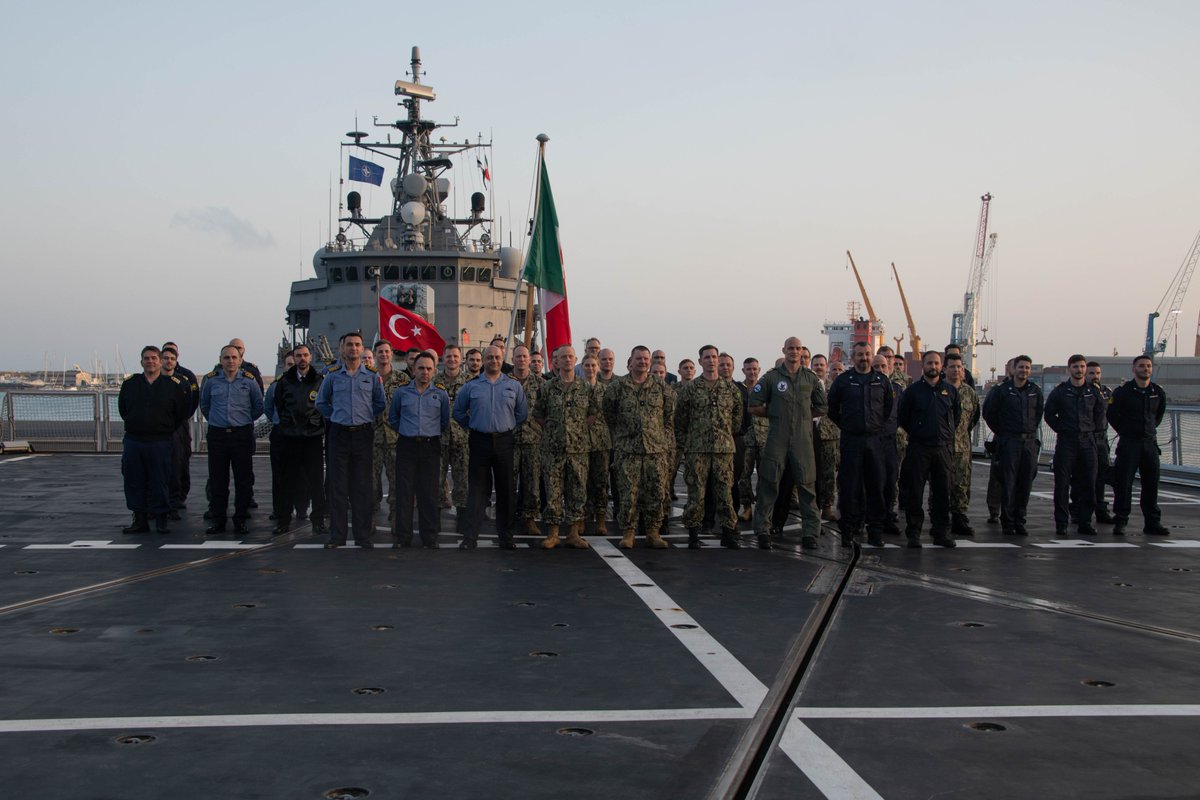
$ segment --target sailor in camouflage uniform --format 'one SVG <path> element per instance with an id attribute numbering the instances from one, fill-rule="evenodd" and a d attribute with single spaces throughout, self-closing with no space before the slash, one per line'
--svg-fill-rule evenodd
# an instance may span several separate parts
<path id="1" fill-rule="evenodd" d="M 389 490 L 388 519 L 392 521 L 394 514 L 394 497 L 396 484 L 395 457 L 397 434 L 387 423 L 388 413 L 386 409 L 374 420 L 373 459 L 372 471 L 375 503 L 376 509 L 383 498 L 381 474 L 386 473 Z M 410 383 L 409 373 L 394 368 L 393 357 L 393 349 L 390 343 L 381 340 L 374 343 L 373 350 L 376 369 L 383 383 L 384 394 L 386 402 L 390 406 L 393 391 L 400 386 Z"/>
<path id="2" fill-rule="evenodd" d="M 827 413 L 820 417 L 817 423 L 815 443 L 818 471 L 816 488 L 817 502 L 821 512 L 821 518 L 828 521 L 838 521 L 839 515 L 836 510 L 836 481 L 840 458 L 840 430 Z M 815 354 L 812 360 L 812 369 L 824 385 L 827 396 L 833 379 L 829 374 L 829 359 L 823 354 Z"/>
<path id="3" fill-rule="evenodd" d="M 529 419 L 516 427 L 514 438 L 514 485 L 518 486 L 516 518 L 524 521 L 527 534 L 541 536 L 536 520 L 539 510 L 541 490 L 541 429 Z M 531 352 L 525 344 L 518 344 L 512 350 L 512 370 L 509 375 L 520 383 L 525 392 L 529 409 L 536 405 L 538 393 L 545 379 L 531 370 Z"/>
<path id="4" fill-rule="evenodd" d="M 663 463 L 661 472 L 663 481 L 661 498 L 662 504 L 662 514 L 659 532 L 661 536 L 666 536 L 673 509 L 672 501 L 676 500 L 675 481 L 682 459 L 682 442 L 677 439 L 674 428 L 666 431 L 668 451 Z M 671 404 L 678 410 L 678 395 L 672 384 L 666 382 L 668 373 L 664 362 L 653 357 L 650 369 L 651 377 L 662 379 L 666 385 Z"/>
<path id="5" fill-rule="evenodd" d="M 961 413 L 955 434 L 951 467 L 950 503 L 952 535 L 973 536 L 974 532 L 968 518 L 972 469 L 972 433 L 980 418 L 981 405 L 974 389 L 965 382 L 965 369 L 961 355 L 951 352 L 946 354 L 944 370 L 947 382 L 958 390 Z"/>
<path id="6" fill-rule="evenodd" d="M 573 346 L 563 344 L 551 354 L 556 376 L 542 384 L 530 416 L 542 430 L 541 449 L 542 480 L 546 493 L 544 520 L 547 526 L 547 535 L 540 545 L 545 549 L 551 549 L 559 545 L 560 529 L 567 526 L 566 545 L 586 550 L 588 543 L 581 536 L 584 526 L 584 506 L 587 499 L 588 474 L 589 428 L 601 411 L 591 384 L 575 375 L 576 358 Z"/>
<path id="7" fill-rule="evenodd" d="M 684 474 L 689 493 L 682 520 L 689 533 L 689 548 L 697 549 L 701 546 L 699 537 L 704 511 L 705 493 L 711 487 L 715 493 L 714 501 L 716 520 L 721 524 L 721 544 L 734 550 L 740 547 L 736 532 L 737 520 L 732 498 L 735 448 L 734 435 L 742 428 L 743 410 L 742 395 L 730 380 L 719 377 L 717 371 L 718 349 L 711 344 L 700 349 L 699 357 L 702 375 L 683 386 L 678 395 L 675 418 L 676 441 L 682 443 L 685 454 Z"/>
<path id="8" fill-rule="evenodd" d="M 452 419 L 448 428 L 441 438 L 440 494 L 443 507 L 448 507 L 451 502 L 456 509 L 456 519 L 461 520 L 465 517 L 468 492 L 468 471 L 469 455 L 467 431 L 456 421 Z M 446 345 L 442 360 L 442 366 L 434 380 L 434 385 L 447 392 L 452 408 L 458 391 L 472 377 L 463 367 L 462 352 L 458 345 Z M 453 486 L 448 495 L 446 472 L 449 471 Z"/>
<path id="9" fill-rule="evenodd" d="M 585 506 L 585 521 L 594 519 L 596 532 L 602 534 L 606 530 L 605 517 L 608 500 L 608 489 L 610 478 L 610 454 L 612 443 L 608 427 L 602 414 L 598 414 L 589 428 L 587 500 Z M 582 364 L 582 378 L 589 386 L 598 409 L 602 403 L 606 385 L 599 381 L 599 361 L 596 356 L 589 354 L 584 357 Z"/>
<path id="10" fill-rule="evenodd" d="M 755 496 L 751 477 L 759 468 L 762 447 L 766 440 L 769 422 L 766 418 L 750 415 L 748 408 L 749 394 L 758 380 L 760 373 L 760 364 L 756 358 L 749 357 L 744 360 L 742 369 L 744 377 L 743 385 L 746 390 L 746 404 L 743 409 L 749 421 L 744 437 L 745 444 L 744 461 L 739 484 L 739 500 L 744 507 L 738 518 L 746 522 L 752 519 Z"/>
<path id="11" fill-rule="evenodd" d="M 671 392 L 663 380 L 650 375 L 650 350 L 644 346 L 636 346 L 631 353 L 629 374 L 613 381 L 604 394 L 603 410 L 613 440 L 615 457 L 613 467 L 617 474 L 618 511 L 617 520 L 624 535 L 619 547 L 632 549 L 640 517 L 645 529 L 647 542 L 655 548 L 667 548 L 668 544 L 659 533 L 662 515 L 662 495 L 665 459 L 672 454 L 672 443 L 668 432 L 673 430 L 675 409 Z"/>

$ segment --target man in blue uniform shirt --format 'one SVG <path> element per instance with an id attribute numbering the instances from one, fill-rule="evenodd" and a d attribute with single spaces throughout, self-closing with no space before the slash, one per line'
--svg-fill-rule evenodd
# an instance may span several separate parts
<path id="1" fill-rule="evenodd" d="M 220 352 L 221 371 L 209 372 L 201 388 L 200 409 L 208 423 L 208 460 L 211 495 L 210 513 L 213 524 L 205 531 L 209 534 L 225 533 L 229 488 L 229 472 L 232 467 L 235 487 L 234 518 L 235 533 L 242 534 L 246 532 L 253 483 L 252 458 L 255 447 L 253 423 L 264 411 L 263 393 L 252 374 L 242 369 L 242 355 L 235 345 L 226 345 Z"/>
<path id="2" fill-rule="evenodd" d="M 371 473 L 373 463 L 374 419 L 387 407 L 383 387 L 376 370 L 363 363 L 364 346 L 361 333 L 344 333 L 339 342 L 341 362 L 328 370 L 319 388 L 315 404 L 316 410 L 328 421 L 326 463 L 327 502 L 330 514 L 329 537 L 324 547 L 330 549 L 345 545 L 351 514 L 355 541 L 359 547 L 372 548 L 371 537 L 374 527 L 373 483 Z"/>
<path id="3" fill-rule="evenodd" d="M 511 533 L 515 496 L 513 474 L 514 429 L 528 417 L 528 405 L 526 395 L 520 383 L 502 373 L 504 353 L 502 348 L 494 344 L 488 347 L 484 355 L 484 370 L 479 377 L 467 383 L 457 392 L 452 418 L 469 431 L 469 453 L 467 518 L 460 549 L 470 549 L 475 547 L 486 504 L 494 481 L 496 489 L 496 525 L 500 548 L 515 549 Z"/>
<path id="4" fill-rule="evenodd" d="M 411 546 L 413 507 L 416 500 L 422 545 L 427 548 L 437 548 L 441 454 L 441 437 L 450 424 L 449 394 L 432 383 L 436 362 L 430 353 L 420 353 L 414 363 L 414 381 L 394 390 L 387 422 L 398 434 L 395 459 L 396 486 L 391 490 L 394 506 L 393 547 Z"/>

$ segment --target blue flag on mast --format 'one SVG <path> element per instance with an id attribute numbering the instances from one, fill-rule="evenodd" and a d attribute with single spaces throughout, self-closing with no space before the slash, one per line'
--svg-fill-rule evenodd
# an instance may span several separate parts
<path id="1" fill-rule="evenodd" d="M 349 179 L 351 180 L 371 183 L 377 186 L 381 185 L 384 175 L 384 169 L 379 165 L 351 156 L 349 158 Z"/>

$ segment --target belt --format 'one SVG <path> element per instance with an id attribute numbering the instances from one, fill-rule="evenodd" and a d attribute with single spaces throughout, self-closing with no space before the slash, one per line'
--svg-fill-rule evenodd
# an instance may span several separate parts
<path id="1" fill-rule="evenodd" d="M 334 428 L 349 431 L 356 431 L 362 429 L 370 428 L 373 429 L 374 423 L 372 422 L 354 425 L 345 425 L 331 422 L 330 424 Z"/>
<path id="2" fill-rule="evenodd" d="M 475 429 L 470 430 L 471 435 L 486 438 L 497 439 L 513 435 L 513 430 L 497 432 L 487 432 L 479 431 Z"/>
<path id="3" fill-rule="evenodd" d="M 999 434 L 998 438 L 1014 439 L 1021 440 L 1032 440 L 1036 439 L 1036 434 L 1032 433 L 1004 433 Z"/>
<path id="4" fill-rule="evenodd" d="M 399 435 L 397 439 L 405 441 L 425 443 L 432 442 L 440 442 L 440 436 L 409 436 Z"/>
<path id="5" fill-rule="evenodd" d="M 209 433 L 223 433 L 228 434 L 239 433 L 252 430 L 253 426 L 251 425 L 244 425 L 246 426 L 228 427 L 214 427 L 210 426 L 208 429 Z"/>

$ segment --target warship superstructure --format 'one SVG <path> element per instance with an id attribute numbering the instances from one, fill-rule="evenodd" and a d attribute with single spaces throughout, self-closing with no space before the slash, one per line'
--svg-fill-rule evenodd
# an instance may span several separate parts
<path id="1" fill-rule="evenodd" d="M 373 127 L 387 129 L 387 141 L 377 141 L 361 130 L 350 131 L 341 149 L 359 157 L 352 163 L 365 172 L 350 177 L 380 186 L 390 173 L 391 209 L 384 217 L 365 217 L 361 193 L 350 190 L 339 207 L 338 232 L 313 255 L 314 277 L 292 283 L 286 318 L 288 326 L 282 349 L 304 342 L 322 353 L 344 332 L 358 330 L 369 338 L 379 330 L 378 296 L 419 314 L 435 325 L 446 342 L 471 346 L 508 330 L 522 256 L 518 250 L 501 246 L 496 242 L 484 192 L 472 192 L 468 215 L 455 218 L 448 204 L 452 200 L 451 169 L 473 158 L 476 165 L 489 164 L 490 142 L 452 141 L 434 132 L 458 126 L 422 118 L 421 105 L 437 98 L 432 88 L 422 83 L 420 48 L 412 47 L 410 81 L 396 80 L 395 93 L 407 115 L 392 122 L 373 121 Z M 385 169 L 371 160 L 393 161 L 395 169 Z M 524 309 L 518 309 L 517 325 L 523 325 Z M 391 141 L 393 132 L 399 132 L 399 141 Z"/>

